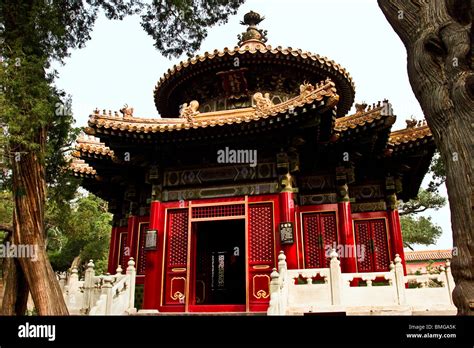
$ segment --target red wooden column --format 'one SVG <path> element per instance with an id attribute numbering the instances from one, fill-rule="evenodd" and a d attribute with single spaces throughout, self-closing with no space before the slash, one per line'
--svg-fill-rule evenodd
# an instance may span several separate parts
<path id="1" fill-rule="evenodd" d="M 355 273 L 357 269 L 356 249 L 351 212 L 348 184 L 338 185 L 338 217 L 339 241 L 342 245 L 344 250 L 351 250 L 351 253 L 347 255 L 340 255 L 341 267 L 342 272 L 347 273 Z M 347 247 L 351 245 L 351 248 Z"/>
<path id="2" fill-rule="evenodd" d="M 298 267 L 297 253 L 296 234 L 295 215 L 294 192 L 288 190 L 284 190 L 279 193 L 280 219 L 280 224 L 289 223 L 293 226 L 293 242 L 290 244 L 282 244 L 281 247 L 284 252 L 286 256 L 287 266 L 290 269 L 297 269 Z"/>
<path id="3" fill-rule="evenodd" d="M 157 200 L 151 202 L 150 211 L 150 223 L 149 230 L 157 230 L 157 245 L 155 250 L 146 250 L 146 275 L 144 285 L 144 294 L 143 309 L 158 309 L 160 302 L 160 297 L 162 282 L 162 273 L 161 275 L 162 264 L 161 257 L 165 251 L 165 246 L 161 243 L 164 239 L 164 209 L 161 202 Z"/>
<path id="4" fill-rule="evenodd" d="M 406 264 L 405 259 L 403 242 L 400 221 L 400 217 L 398 211 L 398 205 L 396 193 L 392 193 L 387 196 L 387 211 L 389 227 L 389 231 L 391 243 L 391 250 L 392 262 L 395 257 L 395 254 L 399 254 L 403 265 L 404 273 L 406 276 Z"/>
<path id="5" fill-rule="evenodd" d="M 117 226 L 115 226 L 115 222 L 114 220 L 114 225 L 111 230 L 111 235 L 109 248 L 108 265 L 108 273 L 113 274 L 115 274 L 116 269 L 115 261 L 117 257 L 118 250 L 117 245 Z"/>

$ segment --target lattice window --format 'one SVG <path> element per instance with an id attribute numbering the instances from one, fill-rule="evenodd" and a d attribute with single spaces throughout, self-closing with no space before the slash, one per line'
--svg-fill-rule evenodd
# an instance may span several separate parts
<path id="1" fill-rule="evenodd" d="M 327 247 L 332 247 L 337 240 L 336 212 L 325 212 L 323 213 L 307 213 L 303 214 L 303 236 L 305 259 L 305 264 L 306 268 L 317 268 L 328 267 L 329 263 L 329 260 L 326 256 Z"/>
<path id="2" fill-rule="evenodd" d="M 306 268 L 318 268 L 321 257 L 320 253 L 322 248 L 322 240 L 320 239 L 321 235 L 319 232 L 319 218 L 318 214 L 304 214 L 303 222 L 304 234 L 304 242 L 306 261 Z"/>
<path id="3" fill-rule="evenodd" d="M 323 259 L 325 260 L 326 266 L 324 267 L 329 267 L 330 263 L 330 258 L 326 256 L 327 248 L 328 247 L 332 248 L 335 243 L 337 243 L 337 234 L 336 217 L 336 213 L 322 213 L 321 217 L 323 229 L 323 239 L 324 243 L 323 248 L 323 254 L 324 252 Z"/>
<path id="4" fill-rule="evenodd" d="M 235 204 L 231 205 L 220 205 L 216 206 L 196 207 L 192 208 L 192 219 L 201 218 L 225 217 L 230 216 L 241 216 L 245 215 L 245 206 L 242 204 Z"/>
<path id="5" fill-rule="evenodd" d="M 364 255 L 358 255 L 358 272 L 375 272 L 388 270 L 388 268 L 390 261 L 386 227 L 384 219 L 372 219 L 374 220 L 356 221 L 355 224 L 355 231 L 356 243 L 362 247 L 364 247 Z"/>
<path id="6" fill-rule="evenodd" d="M 384 218 L 379 220 L 372 220 L 373 238 L 374 242 L 375 254 L 375 265 L 376 271 L 383 271 L 387 270 L 390 263 L 390 259 L 388 251 L 387 232 Z"/>
<path id="7" fill-rule="evenodd" d="M 357 255 L 358 269 L 359 272 L 369 272 L 373 270 L 372 257 L 372 243 L 370 229 L 369 221 L 355 221 L 355 233 L 356 243 L 360 249 L 364 251 L 364 255 Z"/>
<path id="8" fill-rule="evenodd" d="M 188 213 L 188 209 L 182 209 L 176 210 L 169 211 L 169 249 L 168 266 L 181 266 L 186 264 L 187 260 L 187 255 Z"/>
<path id="9" fill-rule="evenodd" d="M 273 247 L 274 229 L 271 203 L 264 203 L 260 204 L 255 204 L 249 205 L 249 218 L 250 258 L 249 256 L 251 262 L 264 262 L 273 263 Z"/>
<path id="10" fill-rule="evenodd" d="M 137 274 L 139 275 L 143 275 L 145 274 L 146 266 L 146 253 L 145 246 L 146 236 L 146 232 L 148 229 L 149 224 L 143 224 L 139 226 L 141 227 L 141 228 L 139 232 L 139 243 L 137 247 L 138 247 L 137 268 Z"/>

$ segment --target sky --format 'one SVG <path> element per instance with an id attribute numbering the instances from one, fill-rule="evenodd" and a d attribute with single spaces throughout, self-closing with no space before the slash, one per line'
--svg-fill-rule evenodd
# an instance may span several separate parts
<path id="1" fill-rule="evenodd" d="M 406 69 L 406 51 L 400 40 L 387 21 L 374 0 L 247 0 L 235 16 L 231 16 L 226 24 L 210 28 L 208 34 L 198 53 L 237 46 L 237 35 L 245 31 L 245 27 L 239 24 L 245 13 L 252 10 L 266 17 L 259 27 L 268 30 L 268 44 L 274 46 L 293 47 L 328 57 L 347 69 L 355 82 L 355 102 L 365 101 L 370 104 L 385 99 L 391 101 L 397 120 L 392 130 L 405 128 L 405 120 L 413 116 L 418 119 L 424 118 L 422 111 L 410 87 Z M 133 108 L 137 117 L 160 118 L 154 106 L 153 90 L 160 77 L 172 66 L 188 58 L 184 56 L 177 59 L 166 59 L 154 48 L 152 39 L 141 29 L 139 16 L 128 17 L 122 21 L 111 21 L 100 15 L 91 34 L 91 39 L 83 49 L 73 51 L 63 66 L 58 67 L 59 75 L 57 86 L 73 97 L 72 110 L 78 126 L 86 126 L 89 113 L 96 108 L 117 111 L 126 103 Z M 448 249 L 452 247 L 451 226 L 448 206 L 439 210 L 423 213 L 444 229 L 436 245 L 427 246 L 416 246 L 415 250 L 436 249 Z M 441 193 L 446 196 L 446 189 L 442 186 Z M 430 179 L 425 178 L 424 186 Z"/>

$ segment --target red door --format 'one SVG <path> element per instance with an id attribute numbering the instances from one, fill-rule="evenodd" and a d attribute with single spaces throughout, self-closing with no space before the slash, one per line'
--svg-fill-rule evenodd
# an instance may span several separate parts
<path id="1" fill-rule="evenodd" d="M 390 259 L 385 219 L 381 218 L 382 219 L 362 220 L 358 220 L 354 221 L 355 233 L 358 255 L 357 256 L 358 272 L 378 272 L 387 271 L 389 268 Z"/>
<path id="2" fill-rule="evenodd" d="M 167 247 L 165 261 L 165 273 L 164 300 L 164 305 L 178 305 L 184 308 L 186 291 L 187 250 L 188 244 L 188 208 L 183 209 L 174 209 L 168 210 L 168 224 L 166 233 L 168 239 L 166 247 Z"/>
<path id="3" fill-rule="evenodd" d="M 248 211 L 249 247 L 249 296 L 250 310 L 255 311 L 262 311 L 267 309 L 270 298 L 270 276 L 272 269 L 276 265 L 275 258 L 275 225 L 273 219 L 273 203 L 267 202 L 249 204 Z"/>
<path id="4" fill-rule="evenodd" d="M 303 229 L 304 254 L 305 258 L 305 268 L 324 268 L 329 267 L 329 259 L 328 251 L 337 245 L 337 235 L 336 212 L 325 212 L 303 213 L 302 217 Z"/>

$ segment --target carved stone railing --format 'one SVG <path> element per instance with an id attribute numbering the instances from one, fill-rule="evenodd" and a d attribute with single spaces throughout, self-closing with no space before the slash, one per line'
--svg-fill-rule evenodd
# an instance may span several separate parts
<path id="1" fill-rule="evenodd" d="M 109 274 L 97 276 L 95 275 L 94 264 L 92 260 L 88 263 L 84 279 L 79 281 L 77 268 L 73 268 L 69 277 L 63 274 L 59 276 L 60 287 L 63 289 L 63 294 L 70 314 L 75 315 L 126 315 L 135 313 L 136 309 L 134 305 L 136 269 L 134 259 L 130 258 L 127 269 L 125 274 L 122 274 L 122 267 L 119 265 L 114 276 Z"/>
<path id="2" fill-rule="evenodd" d="M 349 314 L 421 314 L 436 311 L 441 314 L 455 314 L 456 310 L 452 301 L 452 291 L 454 287 L 454 282 L 451 274 L 449 260 L 439 274 L 418 276 L 404 276 L 402 263 L 398 253 L 390 266 L 390 270 L 386 272 L 354 273 L 341 273 L 340 263 L 336 252 L 332 249 L 329 268 L 288 270 L 285 255 L 280 251 L 278 269 L 274 269 L 271 275 L 270 292 L 270 303 L 267 314 L 274 315 L 302 314 L 309 312 L 345 312 Z M 408 282 L 416 282 L 420 286 L 413 288 L 407 287 Z"/>

